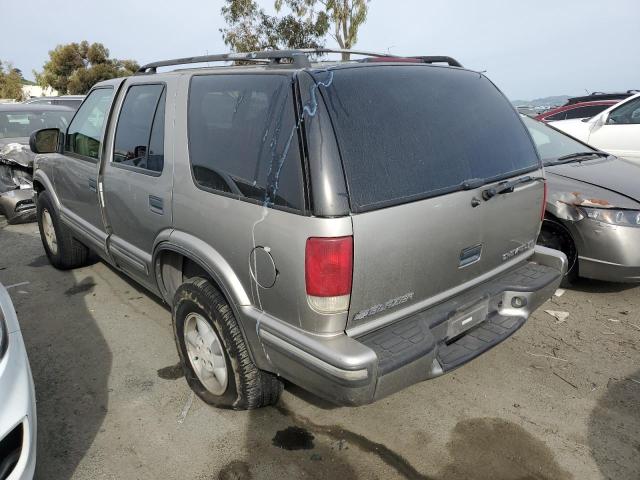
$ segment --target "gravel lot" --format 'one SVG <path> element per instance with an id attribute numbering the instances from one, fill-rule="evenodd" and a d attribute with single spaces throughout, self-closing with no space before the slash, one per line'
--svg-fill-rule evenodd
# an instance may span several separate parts
<path id="1" fill-rule="evenodd" d="M 70 272 L 55 271 L 46 260 L 35 225 L 7 226 L 0 219 L 0 281 L 6 286 L 28 282 L 10 289 L 20 319 L 31 362 L 38 398 L 38 479 L 195 479 L 372 478 L 521 480 L 526 479 L 640 479 L 640 330 L 639 287 L 585 281 L 542 307 L 571 313 L 562 323 L 540 309 L 516 335 L 472 363 L 447 376 L 415 386 L 372 405 L 358 408 L 335 408 L 289 384 L 278 406 L 248 413 L 213 409 L 192 396 L 178 368 L 168 309 L 103 262 Z"/>

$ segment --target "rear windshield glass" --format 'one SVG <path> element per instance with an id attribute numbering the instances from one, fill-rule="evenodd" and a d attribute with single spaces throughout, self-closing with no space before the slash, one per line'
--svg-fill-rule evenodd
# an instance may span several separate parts
<path id="1" fill-rule="evenodd" d="M 24 110 L 11 112 L 0 112 L 0 138 L 6 138 L 29 137 L 31 133 L 37 130 L 47 128 L 57 128 L 65 131 L 73 114 L 73 111 L 46 111 L 36 110 L 32 111 Z"/>
<path id="2" fill-rule="evenodd" d="M 330 86 L 321 89 L 333 121 L 341 152 L 353 210 L 361 211 L 433 196 L 460 188 L 464 180 L 477 179 L 493 180 L 537 168 L 540 164 L 535 148 L 520 119 L 508 101 L 489 80 L 479 74 L 455 69 L 415 65 L 388 65 L 315 72 L 316 81 Z"/>

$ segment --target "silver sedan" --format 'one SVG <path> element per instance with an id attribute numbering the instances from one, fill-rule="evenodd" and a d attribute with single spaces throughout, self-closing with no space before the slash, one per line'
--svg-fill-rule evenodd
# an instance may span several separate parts
<path id="1" fill-rule="evenodd" d="M 552 127 L 529 118 L 522 118 L 531 134 L 545 165 L 548 188 L 545 220 L 537 243 L 565 252 L 569 260 L 569 268 L 564 284 L 569 284 L 578 277 L 617 282 L 640 282 L 640 170 L 640 166 L 596 149 Z"/>

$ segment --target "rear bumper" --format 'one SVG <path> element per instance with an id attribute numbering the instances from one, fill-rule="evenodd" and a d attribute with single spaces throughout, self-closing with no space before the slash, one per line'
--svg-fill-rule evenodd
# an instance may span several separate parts
<path id="1" fill-rule="evenodd" d="M 461 366 L 506 339 L 525 323 L 530 314 L 553 295 L 566 271 L 567 263 L 565 255 L 557 251 L 537 246 L 534 255 L 524 263 L 505 273 L 444 302 L 368 334 L 355 338 L 343 334 L 329 337 L 310 334 L 249 308 L 244 309 L 245 320 L 253 323 L 253 328 L 245 328 L 260 345 L 260 355 L 254 355 L 259 367 L 274 371 L 283 377 L 321 397 L 341 405 L 360 405 L 372 402 L 421 381 L 436 377 Z M 468 321 L 473 326 L 467 330 L 459 326 Z"/>

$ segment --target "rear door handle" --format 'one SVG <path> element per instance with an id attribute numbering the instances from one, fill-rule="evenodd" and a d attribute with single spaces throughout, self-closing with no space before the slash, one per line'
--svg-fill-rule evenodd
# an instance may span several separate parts
<path id="1" fill-rule="evenodd" d="M 149 207 L 152 212 L 159 214 L 163 214 L 164 211 L 163 206 L 163 198 L 152 195 L 149 195 Z"/>
<path id="2" fill-rule="evenodd" d="M 93 191 L 93 192 L 97 192 L 97 180 L 94 178 L 88 178 L 88 183 L 89 189 Z"/>

